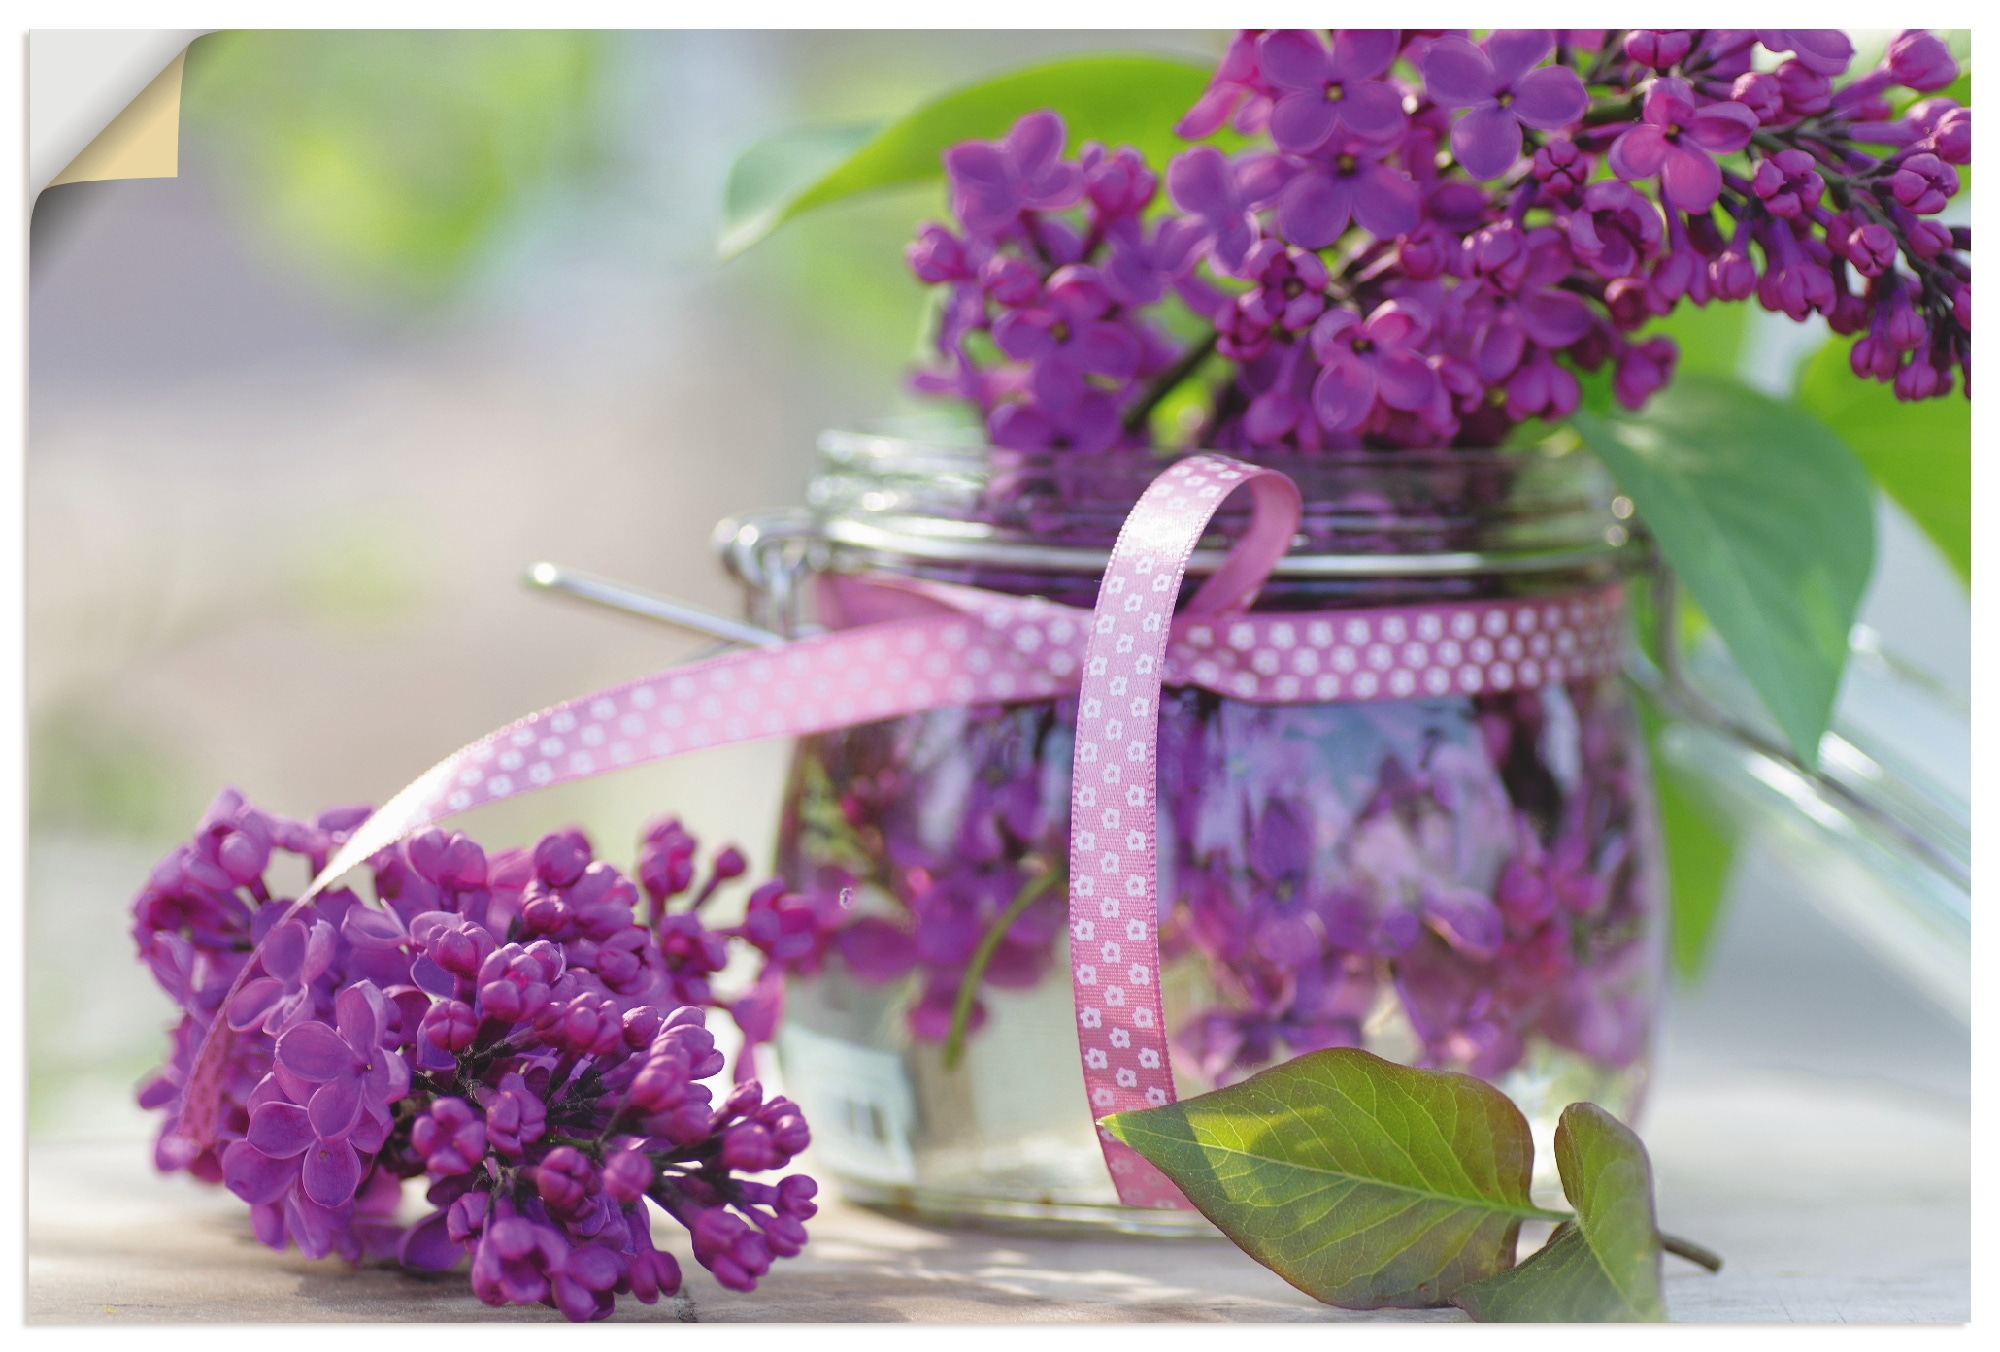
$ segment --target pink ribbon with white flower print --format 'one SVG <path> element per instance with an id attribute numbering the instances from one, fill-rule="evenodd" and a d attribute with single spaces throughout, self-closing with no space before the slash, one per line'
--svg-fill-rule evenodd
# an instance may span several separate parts
<path id="1" fill-rule="evenodd" d="M 1559 596 L 1316 613 L 1250 612 L 1248 607 L 1291 542 L 1301 516 L 1298 488 L 1282 473 L 1207 453 L 1179 461 L 1155 479 L 1125 520 L 1092 612 L 963 586 L 881 576 L 821 579 L 834 632 L 669 669 L 536 712 L 457 751 L 405 788 L 357 829 L 292 908 L 301 908 L 338 876 L 406 836 L 461 811 L 530 791 L 715 745 L 815 733 L 943 707 L 1078 695 L 1069 876 L 1072 972 L 1085 1083 L 1093 1119 L 1176 1099 L 1157 970 L 1157 724 L 1162 685 L 1195 685 L 1251 702 L 1367 702 L 1535 688 L 1617 669 L 1621 591 L 1612 583 Z M 186 1084 L 176 1133 L 201 1146 L 216 1140 L 230 1033 L 219 1017 L 204 1038 Z M 1216 509 L 1243 486 L 1254 498 L 1250 528 L 1177 617 L 1174 611 L 1187 563 Z M 1187 1208 L 1181 1193 L 1148 1162 L 1099 1129 L 1120 1201 L 1138 1207 Z M 235 984 L 256 970 L 255 952 Z"/>

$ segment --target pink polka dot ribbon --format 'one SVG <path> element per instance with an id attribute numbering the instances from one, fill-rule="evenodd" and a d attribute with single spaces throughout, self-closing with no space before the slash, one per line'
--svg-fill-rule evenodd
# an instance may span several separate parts
<path id="1" fill-rule="evenodd" d="M 1072 961 L 1084 1071 L 1093 1117 L 1174 1100 L 1158 982 L 1154 756 L 1161 685 L 1197 685 L 1244 701 L 1369 702 L 1533 688 L 1617 670 L 1622 597 L 1615 583 L 1555 596 L 1318 613 L 1248 612 L 1258 589 L 1289 545 L 1299 514 L 1298 490 L 1284 474 L 1208 454 L 1178 462 L 1151 484 L 1124 524 L 1093 611 L 966 587 L 886 576 L 822 578 L 821 609 L 833 632 L 673 668 L 547 708 L 477 740 L 429 769 L 358 828 L 294 906 L 301 907 L 341 874 L 417 830 L 484 803 L 706 747 L 821 732 L 935 708 L 1078 695 L 1072 811 Z M 185 1088 L 177 1134 L 202 1147 L 216 1140 L 230 1032 L 219 1018 L 204 1037 Z M 1247 485 L 1255 504 L 1250 529 L 1177 617 L 1173 612 L 1188 558 L 1221 501 Z M 1142 1159 L 1108 1137 L 1103 1144 L 1121 1199 L 1135 1206 L 1186 1206 L 1176 1189 Z"/>

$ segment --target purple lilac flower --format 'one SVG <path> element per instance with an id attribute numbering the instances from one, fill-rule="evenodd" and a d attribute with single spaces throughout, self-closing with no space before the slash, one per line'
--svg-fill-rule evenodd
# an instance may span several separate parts
<path id="1" fill-rule="evenodd" d="M 1382 162 L 1387 148 L 1347 138 L 1322 162 L 1311 162 L 1291 175 L 1278 201 L 1277 223 L 1285 238 L 1305 248 L 1322 248 L 1338 240 L 1352 221 L 1380 239 L 1392 239 L 1415 228 L 1420 218 L 1420 196 L 1411 176 Z"/>
<path id="2" fill-rule="evenodd" d="M 946 152 L 946 165 L 951 184 L 953 212 L 973 234 L 993 236 L 1016 222 L 1024 211 L 1058 210 L 1074 205 L 1083 195 L 1084 175 L 1078 166 L 1060 161 L 1065 132 L 1061 118 L 1050 111 L 1024 116 L 1000 143 L 965 142 Z"/>
<path id="3" fill-rule="evenodd" d="M 1443 107 L 1466 110 L 1452 126 L 1452 151 L 1459 164 L 1476 179 L 1496 179 L 1521 158 L 1523 143 L 1522 126 L 1550 132 L 1576 121 L 1588 107 L 1588 95 L 1576 72 L 1562 66 L 1541 66 L 1555 46 L 1548 30 L 1499 30 L 1480 47 L 1460 37 L 1444 36 L 1433 42 L 1423 58 L 1422 69 L 1428 93 Z"/>
<path id="4" fill-rule="evenodd" d="M 474 1291 L 489 1302 L 547 1302 L 571 1319 L 602 1319 L 624 1292 L 649 1302 L 679 1289 L 679 1268 L 652 1245 L 647 1198 L 697 1233 L 697 1257 L 724 1282 L 748 1290 L 776 1258 L 799 1253 L 815 1185 L 802 1175 L 771 1185 L 737 1177 L 784 1167 L 810 1140 L 802 1116 L 745 1076 L 720 1108 L 704 1081 L 725 1068 L 698 1008 L 673 1002 L 675 991 L 694 987 L 715 1004 L 706 979 L 725 964 L 727 943 L 746 939 L 765 961 L 744 1009 L 786 969 L 811 969 L 828 942 L 813 905 L 777 886 L 757 889 L 743 927 L 710 932 L 693 911 L 667 908 L 686 893 L 696 909 L 747 866 L 738 851 L 722 850 L 697 888 L 696 842 L 670 818 L 649 826 L 641 861 L 654 923 L 635 918 L 638 888 L 598 860 L 580 832 L 554 832 L 529 851 L 486 852 L 462 835 L 429 830 L 371 859 L 380 909 L 337 889 L 295 914 L 248 865 L 290 850 L 320 864 L 367 812 L 343 808 L 308 826 L 257 811 L 232 792 L 218 797 L 194 843 L 170 853 L 135 900 L 136 938 L 162 986 L 185 1010 L 167 1065 L 141 1092 L 141 1104 L 167 1110 L 155 1162 L 224 1185 L 249 1205 L 252 1230 L 266 1245 L 357 1262 L 395 1255 L 412 1268 L 444 1270 L 470 1254 Z M 231 1028 L 218 1139 L 204 1147 L 175 1134 L 188 1065 L 250 943 L 264 939 L 258 966 L 227 1006 Z M 406 1231 L 395 1219 L 403 1178 L 428 1174 L 434 1213 Z M 209 962 L 214 951 L 238 953 L 234 966 Z"/>
<path id="5" fill-rule="evenodd" d="M 1312 343 L 1322 369 L 1313 389 L 1313 405 L 1322 424 L 1335 431 L 1352 430 L 1370 415 L 1378 398 L 1391 408 L 1412 412 L 1431 408 L 1442 395 L 1437 376 L 1418 351 L 1426 333 L 1422 319 L 1392 301 L 1363 319 L 1345 308 L 1329 311 L 1313 326 Z"/>
<path id="6" fill-rule="evenodd" d="M 1261 75 L 1280 90 L 1269 117 L 1268 128 L 1273 142 L 1286 153 L 1303 154 L 1316 150 L 1338 131 L 1363 140 L 1380 141 L 1399 136 L 1405 125 L 1401 92 L 1379 78 L 1389 69 L 1401 44 L 1398 30 L 1362 29 L 1333 31 L 1330 50 L 1310 31 L 1291 29 L 1266 32 L 1257 41 L 1257 62 Z"/>
<path id="7" fill-rule="evenodd" d="M 1742 104 L 1727 100 L 1697 107 L 1692 91 L 1684 80 L 1662 79 L 1655 82 L 1647 94 L 1642 123 L 1623 133 L 1612 145 L 1607 160 L 1617 177 L 1629 181 L 1659 176 L 1663 198 L 1669 206 L 1686 211 L 1705 211 L 1714 204 L 1721 191 L 1721 172 L 1712 156 L 1741 150 L 1757 127 L 1757 115 Z"/>

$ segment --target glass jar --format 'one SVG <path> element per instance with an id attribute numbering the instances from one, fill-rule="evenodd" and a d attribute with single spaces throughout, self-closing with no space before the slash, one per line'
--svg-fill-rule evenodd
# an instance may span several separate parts
<path id="1" fill-rule="evenodd" d="M 1664 879 L 1643 741 L 1620 676 L 1602 673 L 1549 685 L 1369 703 L 1248 703 L 1196 687 L 1169 687 L 1162 701 L 1159 750 L 1162 979 L 1179 1093 L 1188 1097 L 1321 1046 L 1356 1045 L 1405 1063 L 1466 1070 L 1503 1088 L 1529 1116 L 1545 1164 L 1557 1112 L 1585 1098 L 1630 1118 L 1641 1104 L 1662 986 Z M 1073 696 L 906 715 L 799 740 L 784 798 L 778 867 L 839 926 L 822 970 L 791 981 L 779 1050 L 786 1088 L 813 1121 L 821 1164 L 851 1200 L 950 1220 L 1096 1226 L 1138 1233 L 1202 1233 L 1199 1215 L 1119 1207 L 1096 1142 L 1078 1064 L 1061 871 L 1068 858 Z M 962 584 L 1088 609 L 1124 515 L 1172 453 L 1030 454 L 854 434 L 828 434 L 809 512 L 727 524 L 719 538 L 775 628 L 804 629 L 809 574 L 884 573 Z M 1629 558 L 1628 507 L 1587 454 L 1443 450 L 1272 455 L 1305 497 L 1300 535 L 1258 597 L 1258 611 L 1320 612 L 1564 596 L 1615 585 Z M 1248 503 L 1227 503 L 1189 567 L 1190 590 L 1244 528 Z"/>

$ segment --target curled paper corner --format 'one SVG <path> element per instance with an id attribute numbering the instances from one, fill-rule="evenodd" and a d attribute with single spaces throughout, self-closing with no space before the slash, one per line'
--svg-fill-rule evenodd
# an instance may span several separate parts
<path id="1" fill-rule="evenodd" d="M 49 186 L 76 182 L 177 177 L 182 79 L 186 56 L 186 47 L 82 149 Z"/>

